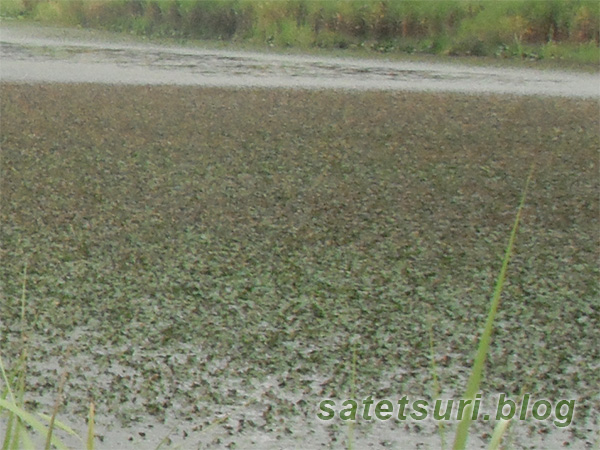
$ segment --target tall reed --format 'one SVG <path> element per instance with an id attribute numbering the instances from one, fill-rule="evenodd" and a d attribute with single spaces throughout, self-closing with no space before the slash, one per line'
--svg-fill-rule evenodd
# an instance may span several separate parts
<path id="1" fill-rule="evenodd" d="M 513 250 L 518 228 L 526 198 L 528 188 L 533 175 L 534 167 L 532 163 L 531 169 L 527 178 L 513 226 L 505 252 L 500 271 L 496 282 L 494 291 L 484 329 L 479 342 L 470 377 L 467 383 L 466 392 L 463 398 L 471 401 L 466 407 L 462 418 L 458 426 L 455 437 L 453 448 L 455 450 L 462 450 L 465 448 L 469 433 L 469 429 L 472 422 L 472 410 L 476 395 L 480 388 L 484 364 L 489 350 L 495 317 L 498 309 L 503 288 L 507 273 L 508 266 Z M 495 435 L 494 441 L 500 442 L 501 433 L 505 430 L 508 424 L 501 423 L 499 430 Z"/>

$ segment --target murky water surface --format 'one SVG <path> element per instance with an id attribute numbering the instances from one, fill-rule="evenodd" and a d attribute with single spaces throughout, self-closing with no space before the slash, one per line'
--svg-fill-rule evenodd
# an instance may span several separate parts
<path id="1" fill-rule="evenodd" d="M 25 82 L 81 82 L 135 84 L 167 84 L 205 86 L 369 89 L 534 95 L 600 98 L 600 78 L 597 74 L 473 67 L 453 65 L 263 54 L 121 42 L 107 39 L 90 39 L 85 31 L 65 33 L 30 27 L 1 26 L 0 31 L 0 81 Z M 97 435 L 103 440 L 99 448 L 154 448 L 167 436 L 167 443 L 179 444 L 186 448 L 196 448 L 202 445 L 214 448 L 232 447 L 234 442 L 241 448 L 277 449 L 282 448 L 344 448 L 348 431 L 343 424 L 324 424 L 311 417 L 291 424 L 287 422 L 274 432 L 236 430 L 229 424 L 251 420 L 261 425 L 262 417 L 260 411 L 253 413 L 262 398 L 280 389 L 274 381 L 266 380 L 263 384 L 254 386 L 253 403 L 226 408 L 229 419 L 222 424 L 202 421 L 202 426 L 172 417 L 160 421 L 149 417 L 137 417 L 131 426 L 123 426 L 105 411 L 97 416 Z M 386 448 L 399 440 L 408 448 L 440 448 L 440 437 L 434 424 L 399 424 L 390 422 L 359 425 L 356 435 L 356 448 Z M 571 439 L 567 430 L 555 429 L 552 434 L 530 436 L 522 426 L 513 437 L 513 442 L 523 441 L 536 448 L 554 448 Z M 110 392 L 110 378 L 93 375 L 98 385 Z M 114 365 L 109 374 L 128 377 L 127 368 Z M 470 448 L 484 448 L 486 442 L 475 435 L 471 439 Z M 239 389 L 236 379 L 223 382 L 223 389 Z M 224 417 L 225 412 L 215 407 L 215 418 Z M 575 442 L 571 448 L 585 448 L 585 442 Z M 33 367 L 43 373 L 48 367 Z M 80 423 L 80 417 L 71 418 L 73 423 Z M 85 424 L 77 430 L 85 435 Z M 280 396 L 300 394 L 277 392 Z M 4 431 L 0 422 L 0 436 Z"/>
<path id="2" fill-rule="evenodd" d="M 280 55 L 155 45 L 140 43 L 128 43 L 107 39 L 91 39 L 82 32 L 80 37 L 73 33 L 63 36 L 32 27 L 3 26 L 0 32 L 0 81 L 27 82 L 84 82 L 120 84 L 163 84 L 205 86 L 310 88 L 327 88 L 369 90 L 397 90 L 556 96 L 589 98 L 600 97 L 600 75 L 594 74 L 441 64 L 372 60 Z"/>

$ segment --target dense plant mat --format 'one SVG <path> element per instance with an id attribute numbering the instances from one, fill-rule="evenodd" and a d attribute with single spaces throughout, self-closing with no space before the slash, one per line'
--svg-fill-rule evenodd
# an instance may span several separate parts
<path id="1" fill-rule="evenodd" d="M 600 8 L 596 1 L 553 0 L 482 1 L 478 0 L 430 1 L 360 1 L 332 0 L 314 1 L 294 0 L 272 1 L 240 0 L 184 1 L 174 0 L 99 0 L 95 1 L 53 0 L 3 0 L 0 15 L 11 17 L 26 17 L 45 22 L 131 32 L 143 35 L 190 39 L 215 39 L 281 47 L 349 49 L 358 48 L 387 53 L 421 53 L 451 55 L 491 56 L 501 58 L 552 59 L 582 64 L 599 64 Z"/>
<path id="2" fill-rule="evenodd" d="M 28 403 L 33 409 L 50 404 L 64 366 L 71 372 L 64 389 L 64 414 L 85 417 L 93 399 L 97 418 L 113 414 L 126 423 L 150 416 L 163 420 L 167 415 L 208 423 L 232 405 L 247 405 L 260 416 L 238 426 L 283 431 L 289 420 L 313 421 L 316 402 L 323 397 L 345 398 L 351 393 L 395 398 L 404 395 L 431 397 L 433 392 L 428 329 L 432 334 L 439 382 L 444 393 L 462 393 L 524 184 L 533 161 L 535 168 L 500 306 L 482 386 L 483 392 L 519 396 L 523 390 L 548 399 L 575 398 L 578 406 L 571 431 L 589 439 L 590 417 L 598 417 L 600 299 L 598 293 L 599 203 L 597 102 L 580 100 L 370 92 L 254 90 L 78 85 L 1 85 L 1 259 L 0 345 L 5 365 L 15 368 L 24 345 L 29 346 Z M 535 433 L 553 428 L 552 421 L 526 424 Z M 21 322 L 24 265 L 27 265 L 24 330 Z M 250 395 L 266 382 L 270 386 L 260 398 Z"/>

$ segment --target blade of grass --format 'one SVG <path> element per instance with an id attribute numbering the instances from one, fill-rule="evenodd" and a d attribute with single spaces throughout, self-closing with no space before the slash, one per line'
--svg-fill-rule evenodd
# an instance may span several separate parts
<path id="1" fill-rule="evenodd" d="M 11 448 L 11 442 L 13 442 L 13 433 L 17 433 L 18 420 L 18 416 L 13 413 L 9 412 L 8 417 L 4 439 L 3 438 L 2 450 L 7 450 Z M 14 404 L 14 397 L 11 390 L 9 381 L 8 381 L 3 365 L 1 355 L 0 357 L 0 367 L 4 381 L 5 385 L 1 399 L 7 402 L 7 397 L 10 397 Z"/>
<path id="2" fill-rule="evenodd" d="M 27 274 L 27 263 L 25 263 L 23 273 L 23 278 L 21 302 L 21 333 L 23 348 L 17 368 L 17 381 L 18 389 L 15 397 L 4 366 L 2 358 L 0 354 L 0 370 L 5 386 L 5 392 L 0 399 L 0 409 L 6 409 L 9 413 L 9 417 L 6 434 L 3 443 L 2 450 L 14 449 L 16 450 L 25 449 L 34 449 L 35 447 L 27 431 L 26 425 L 32 428 L 41 435 L 48 435 L 48 443 L 50 443 L 60 450 L 67 450 L 67 447 L 60 440 L 55 437 L 51 436 L 51 427 L 49 430 L 31 414 L 24 409 L 25 380 L 27 353 L 27 342 L 25 313 Z"/>
<path id="3" fill-rule="evenodd" d="M 6 374 L 1 355 L 0 356 L 0 371 L 2 374 L 3 379 L 5 383 L 7 394 L 10 398 L 10 401 L 14 404 L 16 404 L 15 398 L 12 391 L 10 387 L 10 382 L 9 384 L 8 378 Z M 1 399 L 6 401 L 8 401 L 3 398 Z"/>
<path id="4" fill-rule="evenodd" d="M 9 450 L 11 441 L 13 434 L 13 428 L 15 428 L 15 421 L 17 418 L 17 416 L 9 412 L 6 427 L 5 435 L 3 439 L 2 446 L 2 450 Z M 5 388 L 1 398 L 5 401 L 8 394 L 8 390 Z"/>
<path id="5" fill-rule="evenodd" d="M 534 164 L 532 164 L 530 171 L 523 190 L 519 206 L 504 257 L 499 275 L 497 279 L 490 308 L 482 335 L 480 341 L 470 377 L 467 384 L 466 392 L 464 398 L 471 401 L 465 409 L 464 414 L 458 426 L 453 447 L 454 450 L 465 450 L 468 433 L 472 420 L 472 414 L 473 402 L 480 387 L 483 369 L 490 343 L 493 326 L 507 272 L 508 265 L 513 249 L 517 231 L 525 201 L 528 188 L 533 175 Z"/>
<path id="6" fill-rule="evenodd" d="M 25 338 L 23 338 L 23 349 L 19 360 L 17 380 L 17 387 L 16 398 L 13 402 L 18 405 L 24 406 L 25 386 L 26 365 L 27 357 L 27 348 L 25 342 Z M 14 438 L 15 448 L 19 447 L 18 442 L 22 439 L 27 441 L 28 437 L 26 427 L 22 423 L 21 419 L 17 417 L 16 420 L 16 425 Z"/>
<path id="7" fill-rule="evenodd" d="M 71 427 L 55 418 L 54 423 L 54 427 L 66 432 L 67 433 L 71 435 L 80 439 L 81 439 L 77 434 Z M 41 413 L 37 413 L 38 415 L 39 416 L 50 424 L 52 417 L 53 416 Z"/>
<path id="8" fill-rule="evenodd" d="M 511 421 L 502 419 L 496 424 L 488 449 L 489 450 L 498 450 L 499 448 L 505 433 L 509 426 Z"/>
<path id="9" fill-rule="evenodd" d="M 25 423 L 30 426 L 41 435 L 46 435 L 47 431 L 46 427 L 37 419 L 31 414 L 19 406 L 4 399 L 0 399 L 0 407 L 8 410 L 17 416 Z M 59 440 L 54 435 L 51 439 L 51 443 L 60 450 L 68 450 L 68 448 Z"/>
<path id="10" fill-rule="evenodd" d="M 14 450 L 35 450 L 35 446 L 33 443 L 25 425 L 24 425 L 23 421 L 17 418 L 16 423 L 16 429 L 12 443 L 10 448 Z"/>
<path id="11" fill-rule="evenodd" d="M 17 387 L 16 394 L 16 398 L 11 395 L 11 399 L 14 404 L 24 406 L 25 384 L 27 353 L 27 340 L 25 314 L 27 275 L 27 261 L 25 261 L 23 271 L 23 276 L 21 302 L 21 331 L 22 351 L 17 365 L 16 374 L 16 381 Z M 11 414 L 12 422 L 14 427 L 13 431 L 11 449 L 17 450 L 21 447 L 34 448 L 28 433 L 22 421 L 17 415 Z M 7 380 L 7 388 L 11 385 Z"/>
<path id="12" fill-rule="evenodd" d="M 88 424 L 87 441 L 86 450 L 94 450 L 94 443 L 95 411 L 95 407 L 93 402 L 90 402 L 90 405 L 88 417 Z"/>
<path id="13" fill-rule="evenodd" d="M 27 432 L 26 432 L 25 428 L 22 423 L 16 415 L 16 419 L 14 425 L 15 427 L 13 436 L 8 448 L 11 450 L 20 450 L 21 446 L 21 440 L 25 440 Z"/>
<path id="14" fill-rule="evenodd" d="M 45 450 L 50 450 L 52 437 L 57 414 L 59 409 L 62 402 L 62 396 L 67 377 L 67 372 L 66 370 L 62 373 L 57 395 L 50 420 L 46 439 Z"/>

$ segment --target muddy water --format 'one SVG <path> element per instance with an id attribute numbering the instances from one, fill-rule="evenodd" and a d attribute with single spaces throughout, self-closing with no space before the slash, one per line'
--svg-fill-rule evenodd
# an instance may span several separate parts
<path id="1" fill-rule="evenodd" d="M 45 28 L 24 27 L 3 23 L 0 33 L 0 81 L 129 84 L 215 86 L 243 87 L 328 88 L 362 90 L 393 90 L 554 96 L 589 98 L 600 97 L 600 75 L 593 74 L 441 64 L 427 63 L 280 55 L 155 45 L 120 41 L 104 37 L 92 37 L 83 30 L 62 32 Z"/>

